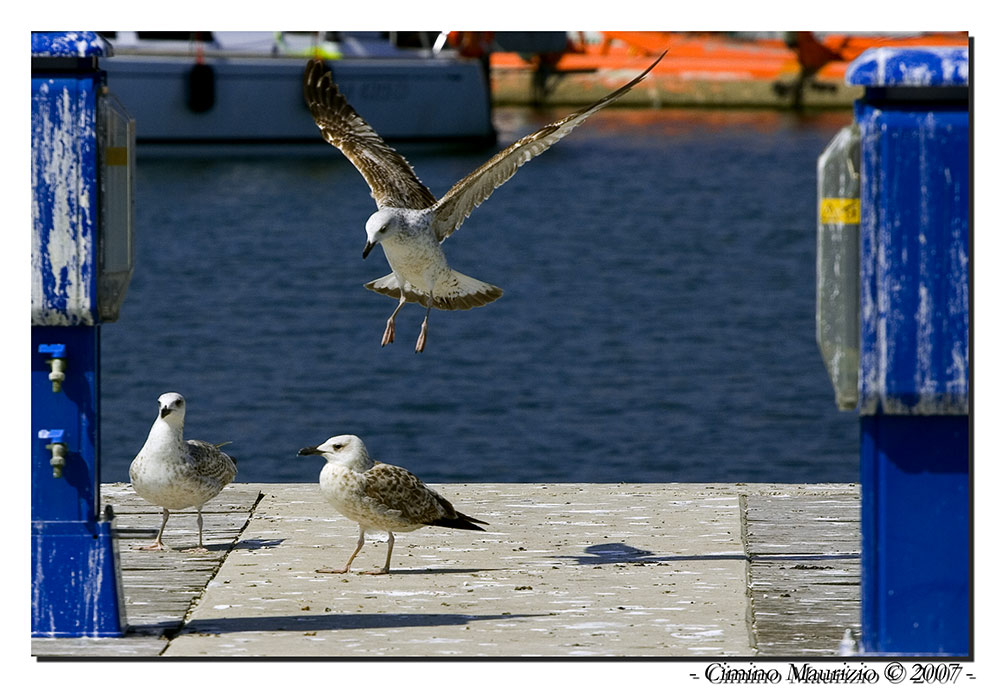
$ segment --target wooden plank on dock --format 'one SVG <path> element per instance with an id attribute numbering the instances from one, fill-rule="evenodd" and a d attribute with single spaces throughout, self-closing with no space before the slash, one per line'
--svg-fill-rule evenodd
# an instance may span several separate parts
<path id="1" fill-rule="evenodd" d="M 818 493 L 804 494 L 797 492 L 744 495 L 745 539 L 749 561 L 748 590 L 751 600 L 752 631 L 758 654 L 774 656 L 813 656 L 836 655 L 845 630 L 849 628 L 857 639 L 860 634 L 860 499 L 856 485 L 836 485 Z"/>
<path id="2" fill-rule="evenodd" d="M 120 566 L 128 627 L 124 638 L 32 638 L 32 655 L 40 657 L 82 657 L 86 656 L 131 657 L 160 655 L 182 626 L 186 615 L 211 581 L 247 523 L 261 495 L 258 488 L 242 484 L 231 484 L 203 508 L 205 553 L 187 553 L 181 550 L 197 545 L 196 511 L 192 510 L 171 513 L 163 539 L 173 549 L 164 552 L 139 550 L 132 547 L 150 543 L 161 525 L 161 510 L 138 497 L 128 483 L 102 484 L 101 502 L 114 508 Z"/>

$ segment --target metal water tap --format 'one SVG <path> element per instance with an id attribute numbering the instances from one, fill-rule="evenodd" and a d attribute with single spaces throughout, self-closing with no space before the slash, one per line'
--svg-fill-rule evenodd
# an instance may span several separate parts
<path id="1" fill-rule="evenodd" d="M 51 371 L 48 377 L 52 384 L 52 392 L 57 393 L 62 391 L 62 384 L 65 378 L 66 364 L 66 348 L 64 344 L 43 344 L 38 347 L 39 353 L 47 353 L 52 356 L 46 361 L 50 365 Z"/>
<path id="2" fill-rule="evenodd" d="M 51 441 L 44 446 L 51 452 L 52 456 L 49 463 L 52 468 L 54 478 L 62 478 L 68 452 L 66 444 L 62 441 L 65 431 L 61 429 L 55 429 L 51 430 L 40 430 L 37 436 L 41 439 L 47 439 Z"/>

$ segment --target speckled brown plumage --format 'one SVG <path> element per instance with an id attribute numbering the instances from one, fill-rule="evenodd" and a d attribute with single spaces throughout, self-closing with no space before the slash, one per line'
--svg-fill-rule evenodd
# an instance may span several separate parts
<path id="1" fill-rule="evenodd" d="M 306 447 L 299 451 L 300 455 L 320 454 L 328 461 L 320 473 L 320 492 L 339 513 L 359 524 L 360 534 L 357 548 L 343 569 L 328 569 L 333 572 L 346 572 L 364 543 L 365 530 L 383 531 L 389 533 L 389 545 L 385 566 L 374 573 L 388 573 L 394 532 L 409 532 L 429 525 L 468 530 L 484 530 L 478 525 L 487 523 L 457 511 L 449 501 L 407 470 L 401 467 L 371 460 L 361 439 L 351 434 L 331 438 L 318 447 Z"/>

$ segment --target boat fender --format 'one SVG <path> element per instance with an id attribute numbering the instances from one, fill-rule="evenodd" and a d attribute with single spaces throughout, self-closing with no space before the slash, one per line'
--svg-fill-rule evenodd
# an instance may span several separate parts
<path id="1" fill-rule="evenodd" d="M 481 58 L 486 55 L 491 51 L 494 39 L 494 32 L 450 32 L 448 35 L 448 42 L 455 47 L 462 57 Z"/>
<path id="2" fill-rule="evenodd" d="M 216 88 L 215 83 L 216 78 L 213 66 L 203 63 L 194 64 L 188 73 L 187 86 L 187 105 L 192 112 L 201 113 L 211 110 L 215 103 Z"/>

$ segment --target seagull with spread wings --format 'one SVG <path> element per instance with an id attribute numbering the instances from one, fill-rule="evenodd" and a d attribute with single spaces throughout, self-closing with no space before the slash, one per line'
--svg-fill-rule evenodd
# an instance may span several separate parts
<path id="1" fill-rule="evenodd" d="M 425 349 L 430 309 L 455 310 L 484 306 L 503 295 L 500 288 L 450 269 L 441 245 L 492 192 L 513 176 L 520 166 L 542 153 L 593 114 L 623 95 L 647 75 L 663 57 L 664 52 L 643 72 L 627 84 L 590 105 L 511 144 L 457 183 L 439 201 L 418 178 L 409 163 L 383 140 L 355 111 L 333 83 L 329 69 L 318 59 L 311 60 L 306 67 L 304 82 L 305 100 L 325 140 L 340 149 L 365 178 L 378 209 L 366 222 L 367 241 L 362 254 L 365 259 L 376 245 L 381 245 L 392 272 L 363 286 L 398 300 L 398 304 L 387 321 L 382 340 L 382 347 L 394 340 L 396 316 L 406 302 L 420 303 L 427 309 L 416 345 L 417 353 Z"/>

